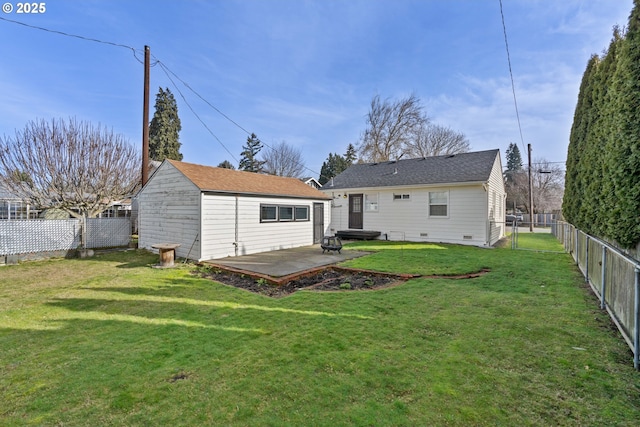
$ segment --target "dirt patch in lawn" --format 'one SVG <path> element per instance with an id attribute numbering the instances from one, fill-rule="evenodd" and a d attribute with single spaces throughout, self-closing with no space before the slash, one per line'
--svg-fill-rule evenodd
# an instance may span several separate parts
<path id="1" fill-rule="evenodd" d="M 336 267 L 326 267 L 315 269 L 292 275 L 276 278 L 264 275 L 214 266 L 206 266 L 198 270 L 197 274 L 221 283 L 264 295 L 272 297 L 282 297 L 302 289 L 318 291 L 353 291 L 378 289 L 395 285 L 417 276 L 392 274 Z"/>
<path id="2" fill-rule="evenodd" d="M 276 298 L 288 295 L 299 290 L 328 291 L 352 291 L 373 290 L 397 285 L 403 283 L 408 279 L 421 277 L 430 278 L 464 279 L 478 277 L 485 274 L 490 270 L 484 269 L 475 273 L 451 276 L 436 275 L 432 276 L 425 276 L 405 274 L 393 274 L 333 266 L 329 267 L 322 267 L 278 278 L 231 268 L 213 264 L 201 266 L 195 274 L 227 285 L 232 286 L 256 293 Z"/>

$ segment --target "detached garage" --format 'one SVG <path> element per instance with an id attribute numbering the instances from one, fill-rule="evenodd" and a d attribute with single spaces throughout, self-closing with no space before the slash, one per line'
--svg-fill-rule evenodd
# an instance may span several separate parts
<path id="1" fill-rule="evenodd" d="M 320 242 L 323 236 L 328 233 L 330 221 L 330 197 L 296 178 L 280 177 L 199 165 L 165 159 L 138 195 L 139 213 L 139 247 L 152 250 L 152 245 L 164 242 L 177 243 L 176 256 L 199 261 L 309 245 Z"/>

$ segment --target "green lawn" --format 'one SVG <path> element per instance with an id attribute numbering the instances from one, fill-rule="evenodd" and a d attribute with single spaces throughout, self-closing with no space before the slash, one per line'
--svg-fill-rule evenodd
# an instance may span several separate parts
<path id="1" fill-rule="evenodd" d="M 55 260 L 0 267 L 0 425 L 130 426 L 191 425 L 322 426 L 531 425 L 596 425 L 637 426 L 640 419 L 640 374 L 633 369 L 631 352 L 588 291 L 569 255 L 433 244 L 362 242 L 348 247 L 378 252 L 347 262 L 348 266 L 422 275 L 470 273 L 487 267 L 492 271 L 479 278 L 463 280 L 418 278 L 390 288 L 375 291 L 299 292 L 281 299 L 272 299 L 192 276 L 188 266 L 170 270 L 151 269 L 158 256 L 139 251 L 106 254 L 83 260 Z M 530 237 L 544 248 L 551 244 L 547 237 Z"/>

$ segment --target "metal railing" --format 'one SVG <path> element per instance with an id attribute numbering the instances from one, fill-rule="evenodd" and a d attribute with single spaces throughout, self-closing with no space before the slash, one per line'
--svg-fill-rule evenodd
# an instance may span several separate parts
<path id="1" fill-rule="evenodd" d="M 634 354 L 634 366 L 636 370 L 640 370 L 640 261 L 628 256 L 610 244 L 585 233 L 566 222 L 559 221 L 552 225 L 552 232 L 563 244 L 566 251 L 570 253 L 593 291 L 599 297 L 601 310 L 605 308 Z"/>

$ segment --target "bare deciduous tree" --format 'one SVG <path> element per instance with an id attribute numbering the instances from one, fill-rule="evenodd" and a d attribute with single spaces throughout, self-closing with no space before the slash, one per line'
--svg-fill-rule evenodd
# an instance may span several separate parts
<path id="1" fill-rule="evenodd" d="M 141 178 L 140 153 L 127 142 L 124 137 L 104 128 L 73 119 L 67 121 L 54 119 L 49 122 L 42 120 L 30 121 L 22 131 L 16 130 L 15 136 L 0 138 L 0 182 L 19 197 L 39 208 L 59 208 L 77 218 L 95 217 L 113 202 L 131 195 Z"/>
<path id="2" fill-rule="evenodd" d="M 264 171 L 269 174 L 273 175 L 291 177 L 300 177 L 305 168 L 301 151 L 297 148 L 290 145 L 284 141 L 269 148 L 262 160 L 264 161 Z"/>
<path id="3" fill-rule="evenodd" d="M 564 192 L 564 171 L 556 164 L 551 164 L 545 159 L 535 159 L 532 168 L 533 191 L 535 212 L 540 213 L 550 212 L 562 209 L 562 200 Z"/>
<path id="4" fill-rule="evenodd" d="M 558 166 L 550 163 L 544 159 L 534 159 L 532 169 L 532 188 L 534 204 L 534 213 L 548 213 L 561 209 L 564 190 L 564 171 Z M 528 168 L 525 168 L 520 171 L 514 172 L 507 187 L 508 199 L 510 203 L 506 208 L 512 208 L 513 202 L 518 206 L 523 206 L 525 211 L 529 213 L 531 211 L 529 205 L 529 187 Z"/>
<path id="5" fill-rule="evenodd" d="M 469 142 L 463 133 L 457 132 L 450 128 L 430 123 L 418 128 L 414 137 L 407 143 L 406 154 L 412 157 L 425 157 L 454 154 L 467 152 L 471 149 Z"/>
<path id="6" fill-rule="evenodd" d="M 377 95 L 372 99 L 369 112 L 367 116 L 367 128 L 361 137 L 358 147 L 361 160 L 371 162 L 377 162 L 401 158 L 405 152 L 405 148 L 420 128 L 426 125 L 429 121 L 418 98 L 413 94 L 408 97 L 395 101 L 383 100 Z"/>

